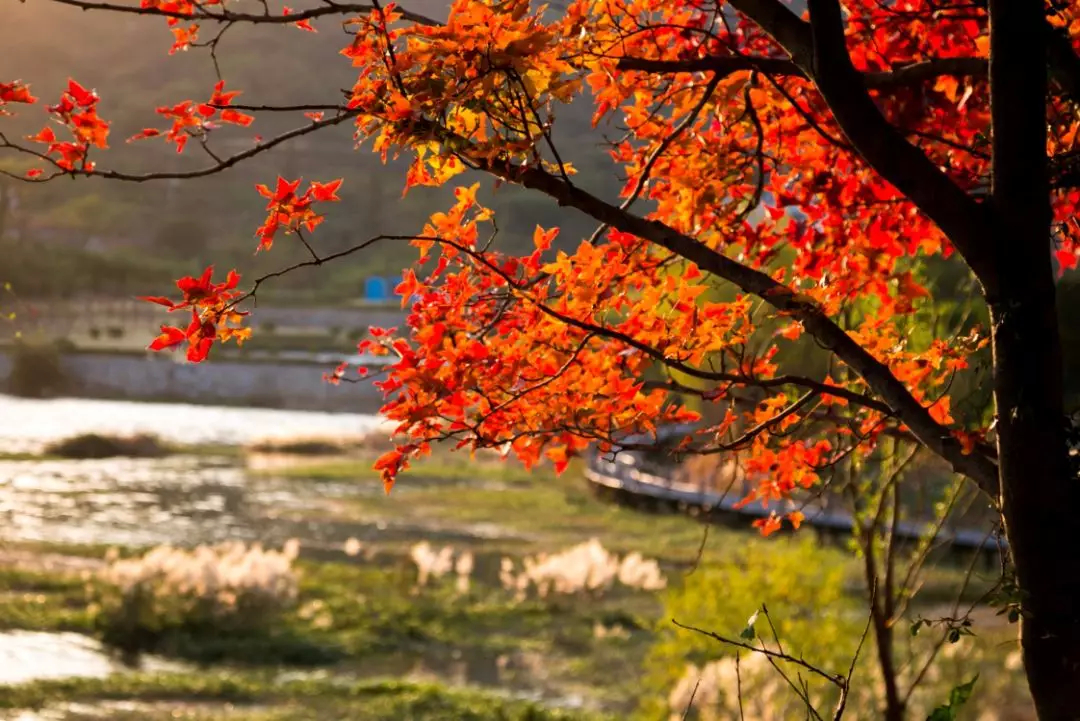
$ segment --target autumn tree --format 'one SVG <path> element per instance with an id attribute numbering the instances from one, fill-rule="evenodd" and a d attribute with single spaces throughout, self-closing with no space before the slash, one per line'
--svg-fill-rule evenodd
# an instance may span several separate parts
<path id="1" fill-rule="evenodd" d="M 107 97 L 73 81 L 44 107 L 52 121 L 31 136 L 1 135 L 0 149 L 28 162 L 22 179 L 36 184 L 71 175 L 135 182 L 211 175 L 297 138 L 345 123 L 382 158 L 410 157 L 405 187 L 442 184 L 469 172 L 447 212 L 434 214 L 415 237 L 362 237 L 345 251 L 320 252 L 316 229 L 331 201 L 356 202 L 338 182 L 282 178 L 259 187 L 268 211 L 255 243 L 263 251 L 282 241 L 304 244 L 312 266 L 389 243 L 412 242 L 419 256 L 397 289 L 410 309 L 407 329 L 375 329 L 360 349 L 393 357 L 388 374 L 378 381 L 403 442 L 378 462 L 387 486 L 435 441 L 504 449 L 529 464 L 547 456 L 560 470 L 575 453 L 666 424 L 707 419 L 679 445 L 681 454 L 741 453 L 748 475 L 761 480 L 748 500 L 785 498 L 823 483 L 821 471 L 845 458 L 868 457 L 885 437 L 917 443 L 975 484 L 1001 514 L 1017 583 L 1026 671 L 1040 719 L 1080 718 L 1080 549 L 1071 532 L 1080 492 L 1069 447 L 1055 282 L 1078 261 L 1080 58 L 1080 3 L 1009 0 L 808 0 L 806 8 L 769 0 L 574 0 L 564 7 L 531 7 L 526 0 L 456 0 L 425 15 L 407 7 L 322 0 L 296 8 L 216 0 L 51 0 L 74 8 L 159 18 L 173 33 L 172 51 L 208 47 L 216 64 L 235 25 L 276 26 L 285 44 L 319 28 L 357 70 L 353 88 L 326 87 L 322 103 L 283 107 L 270 98 L 240 99 L 224 78 L 199 99 L 178 98 L 132 140 L 164 142 L 204 158 L 198 169 L 140 174 L 105 166 Z M 234 272 L 219 283 L 208 272 L 179 282 L 180 299 L 152 298 L 191 320 L 163 330 L 153 348 L 185 347 L 191 361 L 205 358 L 215 342 L 245 338 L 242 306 L 268 277 L 244 288 Z M 554 200 L 551 227 L 535 229 L 533 252 L 519 256 L 500 252 L 494 217 L 480 198 L 481 175 Z M 622 189 L 619 199 L 592 192 L 560 147 L 559 121 L 586 104 Z M 930 323 L 924 311 L 936 302 L 930 269 L 946 266 L 973 278 L 987 327 Z M 214 147 L 223 126 L 247 127 L 267 115 L 295 117 L 295 127 L 230 155 Z M 990 365 L 993 414 L 960 412 L 954 383 L 980 361 Z M 556 206 L 597 222 L 591 238 L 558 239 L 567 250 L 555 251 Z M 2 109 L 36 101 L 26 83 L 0 82 Z M 799 372 L 807 347 L 828 354 L 827 371 Z M 803 520 L 795 513 L 760 523 L 765 533 Z"/>

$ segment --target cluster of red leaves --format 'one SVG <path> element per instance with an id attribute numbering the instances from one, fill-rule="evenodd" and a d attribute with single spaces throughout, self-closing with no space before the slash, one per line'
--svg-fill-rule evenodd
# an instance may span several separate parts
<path id="1" fill-rule="evenodd" d="M 212 6 L 221 4 L 221 0 L 142 0 L 140 7 L 147 9 L 153 9 L 169 15 L 167 19 L 169 26 L 176 25 L 180 20 L 179 16 L 193 16 L 197 10 Z"/>
<path id="2" fill-rule="evenodd" d="M 184 18 L 195 15 L 197 11 L 204 10 L 208 7 L 222 4 L 222 0 L 142 0 L 140 6 L 145 9 L 151 9 L 168 14 L 167 23 L 174 37 L 174 41 L 169 52 L 173 54 L 179 51 L 186 50 L 198 40 L 199 24 L 191 22 L 186 25 L 182 25 Z"/>
<path id="3" fill-rule="evenodd" d="M 5 115 L 10 114 L 9 111 L 4 110 L 4 106 L 10 103 L 32 104 L 37 102 L 37 98 L 30 94 L 29 85 L 17 80 L 10 82 L 0 82 L 0 115 Z"/>
<path id="4" fill-rule="evenodd" d="M 248 127 L 254 121 L 254 117 L 229 107 L 241 91 L 225 91 L 225 81 L 216 82 L 210 99 L 203 103 L 196 103 L 190 100 L 183 101 L 173 106 L 164 106 L 156 109 L 157 113 L 172 121 L 172 125 L 164 134 L 166 141 L 175 144 L 177 153 L 181 153 L 190 137 L 205 138 L 208 131 L 213 130 L 216 122 Z M 147 128 L 129 138 L 129 142 L 162 135 L 163 131 L 153 128 Z"/>
<path id="5" fill-rule="evenodd" d="M 399 27 L 372 12 L 344 53 L 363 69 L 349 107 L 362 110 L 357 129 L 374 139 L 377 152 L 406 147 L 416 154 L 405 184 L 440 184 L 465 169 L 458 157 L 521 163 L 554 171 L 533 149 L 541 140 L 552 101 L 562 101 L 582 91 L 582 70 L 597 104 L 596 122 L 615 112 L 631 131 L 611 152 L 628 177 L 623 196 L 640 195 L 656 204 L 650 216 L 768 272 L 830 316 L 854 301 L 876 300 L 857 330 L 882 341 L 869 346 L 945 426 L 953 424 L 945 388 L 966 357 L 986 343 L 959 340 L 911 347 L 899 329 L 929 295 L 914 272 L 914 258 L 952 253 L 940 231 L 835 138 L 844 137 L 820 97 L 804 79 L 790 75 L 765 84 L 745 71 L 727 75 L 710 98 L 703 98 L 701 77 L 630 72 L 617 67 L 621 56 L 678 61 L 700 56 L 753 54 L 782 58 L 770 39 L 745 20 L 697 33 L 708 23 L 707 10 L 654 0 L 621 5 L 595 0 L 572 3 L 560 20 L 546 24 L 523 4 L 458 0 L 445 27 Z M 579 446 L 666 421 L 664 399 L 626 424 L 600 424 L 592 415 L 617 410 L 654 361 L 620 338 L 591 338 L 571 353 L 572 340 L 584 340 L 590 321 L 617 319 L 620 333 L 666 358 L 695 368 L 725 358 L 751 381 L 775 375 L 775 344 L 745 353 L 756 325 L 748 320 L 748 302 L 710 303 L 692 265 L 679 277 L 645 272 L 651 252 L 610 253 L 615 246 L 642 248 L 641 240 L 617 233 L 544 264 L 538 255 L 509 259 L 475 251 L 475 226 L 458 211 L 433 217 L 420 242 L 422 265 L 435 244 L 442 249 L 434 272 L 407 271 L 398 291 L 413 310 L 409 343 L 386 336 L 378 344 L 400 359 L 382 385 L 391 398 L 385 410 L 416 443 L 389 456 L 380 466 L 388 483 L 427 442 L 451 435 L 472 446 L 504 444 L 529 463 L 543 447 L 559 465 Z M 984 83 L 946 78 L 924 88 L 880 98 L 889 120 L 912 128 L 916 141 L 965 188 L 983 184 L 988 170 L 982 149 L 989 120 Z M 822 408 L 839 407 L 850 413 L 837 434 L 865 454 L 873 450 L 880 431 L 896 423 L 865 407 L 846 408 L 843 396 L 824 394 L 817 403 L 758 434 L 750 451 L 753 476 L 764 479 L 747 500 L 777 500 L 818 482 L 818 470 L 852 449 L 821 439 L 788 437 L 784 432 Z M 854 52 L 860 70 L 879 71 L 931 57 L 986 56 L 986 22 L 943 19 L 940 37 L 894 27 L 897 17 L 866 1 L 850 32 L 861 45 L 885 50 Z M 759 426 L 793 401 L 780 392 L 759 409 L 734 416 L 742 427 Z M 503 299 L 495 289 L 526 288 L 538 277 L 558 319 L 543 315 L 525 290 Z M 562 354 L 530 376 L 515 359 L 550 356 L 553 347 Z M 484 330 L 491 336 L 483 350 L 446 345 Z M 540 329 L 525 341 L 501 334 L 523 316 L 520 326 Z M 861 394 L 867 390 L 859 377 L 845 373 L 837 388 Z M 766 198 L 764 219 L 750 223 L 746 207 Z M 778 337 L 796 341 L 803 327 L 783 324 Z M 969 451 L 982 432 L 956 429 Z M 445 117 L 443 136 L 432 133 L 426 117 Z M 741 386 L 734 383 L 707 396 L 717 403 Z M 394 64 L 385 64 L 385 37 L 395 44 Z M 775 516 L 757 524 L 768 533 L 779 526 Z M 542 331 L 547 323 L 559 329 L 559 341 Z M 706 428 L 700 438 L 733 428 Z M 448 272 L 463 259 L 468 271 Z M 469 309 L 464 316 L 451 311 L 459 304 Z M 590 59 L 571 67 L 567 57 Z M 603 394 L 581 395 L 591 385 Z"/>
<path id="6" fill-rule="evenodd" d="M 66 91 L 62 94 L 58 103 L 47 108 L 54 120 L 65 127 L 71 134 L 71 140 L 60 140 L 52 127 L 47 127 L 27 139 L 48 145 L 44 155 L 52 160 L 56 166 L 65 171 L 93 171 L 94 163 L 87 158 L 90 147 L 107 148 L 109 123 L 101 119 L 97 111 L 97 105 L 100 99 L 96 92 L 88 90 L 73 80 L 69 80 Z M 40 168 L 29 171 L 28 176 L 32 177 L 42 174 Z"/>
<path id="7" fill-rule="evenodd" d="M 393 357 L 386 379 L 376 382 L 388 398 L 382 413 L 398 423 L 397 432 L 411 441 L 382 458 L 379 466 L 388 489 L 412 457 L 424 454 L 432 441 L 456 437 L 459 446 L 501 448 L 529 466 L 546 457 L 560 473 L 572 457 L 595 442 L 606 448 L 624 434 L 654 432 L 661 424 L 695 422 L 700 416 L 678 404 L 669 404 L 664 390 L 646 388 L 642 379 L 653 360 L 644 348 L 675 357 L 693 358 L 739 346 L 748 330 L 749 302 L 711 302 L 701 298 L 706 286 L 671 271 L 646 245 L 630 235 L 614 233 L 607 243 L 582 243 L 573 256 L 549 251 L 557 230 L 535 229 L 533 253 L 521 259 L 483 249 L 478 226 L 492 215 L 475 201 L 478 185 L 456 189 L 457 203 L 446 213 L 437 213 L 415 242 L 422 256 L 418 268 L 408 270 L 396 291 L 410 307 L 407 337 L 378 331 L 360 345 L 360 351 Z M 619 280 L 643 292 L 610 291 Z M 697 307 L 698 321 L 692 320 L 680 303 Z"/>
<path id="8" fill-rule="evenodd" d="M 215 341 L 235 340 L 240 344 L 250 336 L 250 329 L 238 327 L 246 313 L 235 310 L 236 301 L 243 295 L 237 288 L 240 277 L 234 270 L 228 273 L 224 282 L 212 283 L 213 267 L 208 267 L 200 277 L 186 277 L 178 280 L 176 285 L 183 296 L 179 302 L 160 296 L 141 298 L 143 300 L 165 306 L 171 312 L 191 310 L 192 321 L 185 327 L 162 325 L 160 335 L 151 342 L 150 349 L 157 351 L 174 348 L 182 344 L 187 343 L 187 359 L 192 362 L 199 362 L 206 359 Z"/>
<path id="9" fill-rule="evenodd" d="M 544 24 L 541 11 L 531 12 L 527 0 L 513 0 L 497 4 L 474 0 L 453 0 L 446 24 L 402 26 L 394 3 L 352 21 L 353 42 L 341 52 L 361 71 L 347 106 L 359 112 L 356 123 L 360 136 L 374 138 L 374 149 L 386 158 L 389 153 L 407 149 L 416 155 L 406 177 L 406 189 L 415 185 L 441 185 L 467 169 L 457 154 L 459 146 L 467 140 L 470 156 L 536 161 L 550 169 L 554 167 L 537 152 L 552 121 L 551 105 L 570 101 L 583 84 L 561 52 L 559 26 Z M 447 132 L 438 138 L 424 118 L 441 118 Z M 387 43 L 395 45 L 394 62 L 388 66 L 385 58 Z M 574 173 L 572 166 L 564 163 L 559 172 Z"/>
<path id="10" fill-rule="evenodd" d="M 198 23 L 190 23 L 188 26 L 182 26 L 178 25 L 170 29 L 174 37 L 174 42 L 169 52 L 174 55 L 177 52 L 186 50 L 198 41 L 198 34 L 200 27 Z"/>
<path id="11" fill-rule="evenodd" d="M 318 202 L 336 202 L 341 200 L 337 193 L 343 181 L 338 179 L 325 183 L 312 181 L 307 189 L 301 194 L 297 192 L 302 180 L 289 181 L 279 177 L 273 190 L 262 184 L 256 186 L 259 193 L 268 199 L 267 207 L 268 214 L 264 222 L 256 232 L 259 242 L 258 250 L 270 249 L 278 230 L 288 234 L 304 230 L 313 231 L 325 218 L 314 211 L 313 205 Z"/>
<path id="12" fill-rule="evenodd" d="M 734 13 L 717 23 L 712 2 L 575 0 L 555 19 L 521 1 L 454 0 L 444 25 L 407 24 L 392 3 L 349 20 L 350 43 L 341 53 L 360 70 L 348 100 L 358 131 L 384 159 L 405 151 L 413 156 L 405 185 L 442 185 L 470 166 L 535 169 L 559 178 L 574 172 L 545 148 L 556 106 L 588 93 L 595 103 L 594 124 L 611 119 L 628 130 L 612 146 L 610 157 L 625 180 L 622 197 L 650 201 L 646 215 L 772 277 L 807 305 L 836 320 L 858 305 L 856 320 L 843 320 L 850 335 L 886 366 L 969 452 L 985 438 L 985 428 L 956 428 L 948 393 L 952 379 L 986 343 L 976 336 L 914 341 L 905 329 L 929 298 L 918 271 L 924 259 L 953 252 L 942 232 L 854 153 L 814 85 L 796 73 L 765 77 L 747 70 L 729 72 L 710 85 L 704 74 L 636 71 L 620 66 L 626 58 L 659 62 L 754 55 L 781 61 L 787 56 L 757 26 Z M 791 409 L 801 393 L 767 382 L 778 377 L 777 349 L 798 341 L 804 327 L 779 313 L 758 312 L 747 297 L 718 294 L 709 277 L 632 235 L 612 231 L 571 251 L 551 252 L 555 230 L 536 229 L 534 252 L 512 257 L 489 250 L 478 235 L 492 213 L 477 203 L 475 186 L 457 189 L 455 206 L 433 216 L 416 241 L 420 257 L 396 289 L 410 313 L 404 334 L 374 329 L 359 350 L 394 359 L 379 386 L 387 397 L 383 411 L 406 441 L 375 464 L 389 489 L 398 473 L 438 440 L 455 439 L 460 446 L 500 448 L 530 465 L 546 457 L 560 470 L 585 447 L 610 448 L 623 437 L 698 418 L 672 389 L 718 405 L 755 392 L 749 410 L 728 409 L 722 420 L 684 438 L 685 445 L 728 442 L 750 427 L 759 430 L 744 443 L 746 474 L 758 480 L 745 502 L 783 500 L 819 482 L 819 473 L 839 458 L 872 452 L 883 429 L 906 430 L 878 410 L 846 400 L 869 391 L 858 375 L 838 368 L 810 404 Z M 871 91 L 883 114 L 965 190 L 988 184 L 989 95 L 983 78 L 942 76 L 908 86 Z M 903 0 L 898 6 L 855 0 L 845 3 L 849 48 L 858 71 L 883 72 L 933 58 L 988 57 L 987 20 L 982 8 L 940 12 L 930 0 Z M 300 189 L 300 181 L 279 180 L 275 189 L 259 185 L 269 214 L 258 232 L 260 248 L 269 248 L 277 232 L 312 230 L 322 219 L 312 204 L 337 199 L 338 181 Z M 1055 198 L 1060 267 L 1077 265 L 1080 192 Z M 175 122 L 167 138 L 179 148 L 213 116 L 189 101 L 162 112 Z M 1070 107 L 1050 108 L 1052 154 L 1074 151 L 1079 124 Z M 221 334 L 198 329 L 163 331 L 162 348 L 195 338 L 198 349 Z M 727 374 L 724 382 L 677 387 L 698 372 L 719 367 Z M 810 422 L 817 412 L 841 417 L 825 431 Z M 784 520 L 774 514 L 754 524 L 769 534 Z M 1060 20 L 1080 39 L 1080 17 Z M 190 14 L 191 0 L 175 0 L 175 13 Z M 341 366 L 327 377 L 338 383 L 348 371 Z M 785 518 L 795 528 L 804 520 L 796 511 Z M 659 372 L 670 384 L 646 383 Z"/>
<path id="13" fill-rule="evenodd" d="M 245 295 L 237 289 L 240 277 L 235 271 L 230 271 L 222 283 L 213 283 L 213 267 L 208 267 L 200 277 L 185 277 L 176 282 L 182 296 L 178 302 L 160 295 L 141 299 L 164 306 L 171 312 L 190 310 L 192 319 L 186 327 L 162 325 L 160 334 L 149 346 L 151 350 L 161 351 L 187 343 L 187 359 L 192 362 L 199 362 L 206 359 L 215 342 L 234 340 L 241 343 L 250 336 L 250 329 L 240 326 L 247 313 L 235 309 Z M 297 196 L 300 180 L 290 182 L 279 177 L 275 191 L 262 184 L 256 187 L 268 200 L 269 215 L 259 230 L 260 248 L 269 248 L 277 231 L 294 232 L 302 227 L 312 231 L 324 218 L 311 209 L 314 202 L 338 201 L 337 191 L 342 183 L 341 179 L 325 183 L 312 182 L 303 194 Z M 219 83 L 212 105 L 227 105 L 234 93 L 220 95 L 223 88 Z M 338 382 L 346 369 L 340 368 L 328 378 L 332 382 Z"/>

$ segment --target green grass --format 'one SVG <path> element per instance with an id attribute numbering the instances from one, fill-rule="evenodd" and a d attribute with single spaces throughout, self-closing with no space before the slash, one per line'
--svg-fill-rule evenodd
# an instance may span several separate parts
<path id="1" fill-rule="evenodd" d="M 151 702 L 182 701 L 187 704 L 202 702 L 239 705 L 237 711 L 226 714 L 228 718 L 265 721 L 290 719 L 297 721 L 317 720 L 396 721 L 407 719 L 414 721 L 600 721 L 601 716 L 585 713 L 546 709 L 534 704 L 471 690 L 451 690 L 441 686 L 384 681 L 345 683 L 316 678 L 276 683 L 272 675 L 264 673 L 118 674 L 103 680 L 84 679 L 60 681 L 43 681 L 18 686 L 0 687 L 0 709 L 36 709 L 64 703 L 116 700 Z M 143 710 L 128 718 L 152 719 L 177 718 L 176 709 L 165 708 L 158 716 Z M 226 716 L 224 706 L 204 708 L 207 719 Z"/>
<path id="2" fill-rule="evenodd" d="M 400 666 L 404 671 L 419 658 L 431 669 L 450 669 L 462 658 L 492 666 L 498 657 L 527 653 L 543 659 L 549 682 L 559 687 L 581 688 L 591 696 L 627 705 L 634 693 L 622 686 L 620 679 L 635 672 L 652 640 L 651 627 L 661 611 L 655 595 L 619 591 L 583 604 L 579 599 L 515 601 L 508 591 L 476 579 L 469 594 L 458 594 L 449 583 L 437 583 L 416 591 L 414 570 L 402 559 L 389 558 L 382 566 L 300 561 L 301 583 L 298 608 L 269 623 L 263 632 L 232 633 L 220 628 L 211 632 L 174 629 L 162 633 L 147 650 L 204 664 L 226 663 L 235 666 L 332 666 L 342 671 Z M 595 638 L 596 625 L 625 629 L 619 638 Z M 495 572 L 497 557 L 478 559 L 478 571 Z"/>
<path id="3" fill-rule="evenodd" d="M 472 464 L 457 462 L 420 462 L 402 480 L 417 479 L 424 481 L 470 482 L 481 481 L 526 484 L 533 482 L 534 476 L 522 468 L 509 465 L 486 462 Z M 264 470 L 260 469 L 250 471 L 255 475 L 314 480 L 366 480 L 379 478 L 379 474 L 371 468 L 374 458 L 332 457 L 328 458 L 304 459 L 280 468 Z"/>
<path id="4" fill-rule="evenodd" d="M 596 537 L 609 549 L 622 553 L 637 551 L 682 568 L 695 562 L 701 548 L 705 558 L 722 558 L 730 544 L 743 542 L 750 531 L 737 531 L 715 526 L 710 528 L 684 515 L 668 513 L 648 513 L 619 506 L 594 496 L 576 464 L 561 477 L 543 468 L 530 473 L 512 468 L 504 471 L 478 464 L 470 475 L 478 480 L 505 480 L 504 484 L 460 484 L 428 481 L 464 479 L 466 472 L 443 469 L 431 475 L 425 465 L 402 475 L 390 495 L 366 495 L 350 500 L 341 513 L 363 519 L 383 518 L 398 522 L 437 527 L 462 527 L 489 525 L 505 529 L 509 538 L 503 541 L 479 540 L 484 546 L 502 542 L 508 552 L 556 551 Z"/>
<path id="5" fill-rule="evenodd" d="M 0 630 L 16 629 L 25 630 L 90 632 L 93 624 L 92 615 L 88 609 L 88 596 L 85 581 L 73 575 L 50 574 L 6 568 L 0 568 Z"/>

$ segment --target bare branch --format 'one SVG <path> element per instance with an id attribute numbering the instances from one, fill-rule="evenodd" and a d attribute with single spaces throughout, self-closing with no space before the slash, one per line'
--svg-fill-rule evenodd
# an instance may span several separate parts
<path id="1" fill-rule="evenodd" d="M 98 2 L 87 0 L 52 0 L 52 2 L 77 8 L 85 11 L 94 10 L 170 18 L 183 21 L 210 21 L 226 23 L 238 23 L 280 25 L 285 25 L 321 17 L 366 14 L 377 9 L 373 4 L 366 4 L 327 2 L 316 7 L 296 11 L 287 15 L 275 15 L 268 13 L 244 13 L 223 9 L 219 11 L 211 11 L 199 6 L 192 13 L 166 10 L 157 7 L 130 5 L 107 2 Z M 403 20 L 427 26 L 437 26 L 443 23 L 418 13 L 399 8 L 397 12 L 401 13 Z"/>
<path id="2" fill-rule="evenodd" d="M 721 78 L 737 71 L 754 70 L 770 76 L 793 76 L 808 78 L 803 69 L 791 59 L 741 55 L 743 56 L 714 56 L 681 60 L 657 60 L 645 58 L 625 57 L 619 58 L 617 69 L 659 73 L 710 72 Z M 862 81 L 867 88 L 887 88 L 915 84 L 946 75 L 985 78 L 987 71 L 987 62 L 984 58 L 959 57 L 933 59 L 896 67 L 892 71 L 870 72 L 862 73 Z"/>
<path id="3" fill-rule="evenodd" d="M 774 660 L 784 661 L 800 667 L 838 687 L 842 687 L 845 682 L 845 676 L 831 673 L 800 658 L 784 653 L 766 648 L 751 645 L 744 642 L 728 638 L 711 631 L 680 623 L 680 622 L 672 618 L 672 623 L 679 628 L 701 634 L 725 644 L 763 655 Z"/>
<path id="4" fill-rule="evenodd" d="M 52 165 L 57 170 L 49 175 L 32 179 L 12 174 L 11 177 L 29 182 L 46 182 L 55 178 L 67 175 L 94 177 L 131 182 L 143 182 L 167 179 L 186 179 L 203 177 L 216 174 L 293 139 L 339 124 L 356 116 L 359 111 L 351 110 L 334 117 L 312 122 L 308 125 L 292 129 L 270 139 L 256 144 L 251 148 L 222 159 L 214 164 L 203 168 L 189 171 L 166 171 L 137 174 L 114 170 L 104 170 L 81 168 L 69 170 L 60 167 L 53 158 L 9 141 L 0 133 L 0 149 L 8 149 L 33 156 Z"/>

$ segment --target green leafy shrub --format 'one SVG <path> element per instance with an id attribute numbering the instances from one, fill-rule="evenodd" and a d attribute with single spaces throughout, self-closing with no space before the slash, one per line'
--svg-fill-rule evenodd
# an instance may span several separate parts
<path id="1" fill-rule="evenodd" d="M 847 590 L 849 565 L 842 553 L 820 547 L 809 533 L 798 539 L 754 540 L 740 545 L 727 559 L 698 568 L 667 593 L 663 618 L 743 643 L 777 649 L 772 629 L 786 652 L 832 672 L 846 672 L 865 621 L 859 600 Z M 736 648 L 709 636 L 675 626 L 668 621 L 662 625 L 649 659 L 651 694 L 645 694 L 651 715 L 683 714 L 696 685 L 697 689 L 689 719 L 738 719 L 737 676 L 741 676 L 744 703 L 764 704 L 774 718 L 795 718 L 806 713 L 804 705 L 762 655 L 742 650 L 738 675 L 734 663 Z M 827 706 L 834 689 L 829 684 L 810 678 L 810 696 Z M 784 668 L 795 679 L 797 669 Z"/>

